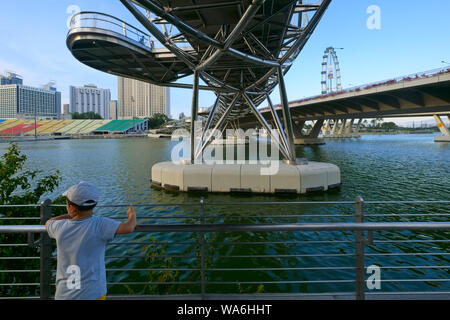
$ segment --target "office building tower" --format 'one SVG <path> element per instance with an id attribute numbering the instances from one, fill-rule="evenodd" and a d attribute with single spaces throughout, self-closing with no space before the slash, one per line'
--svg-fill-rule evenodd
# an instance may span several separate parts
<path id="1" fill-rule="evenodd" d="M 166 87 L 162 87 L 136 80 L 122 77 L 118 77 L 118 119 L 148 118 L 158 113 L 164 114 L 170 117 L 170 89 Z"/>
<path id="2" fill-rule="evenodd" d="M 76 112 L 81 113 L 93 112 L 100 115 L 104 119 L 110 119 L 110 108 L 111 94 L 109 89 L 104 89 L 98 88 L 94 85 L 91 84 L 81 87 L 70 86 L 70 111 L 72 114 Z"/>
<path id="3" fill-rule="evenodd" d="M 110 119 L 114 120 L 118 120 L 118 101 L 116 100 L 112 100 L 110 103 Z"/>
<path id="4" fill-rule="evenodd" d="M 46 119 L 50 120 L 59 118 L 60 110 L 61 94 L 55 90 L 49 90 L 16 84 L 11 85 L 4 85 L 0 86 L 0 118 L 42 119 Z"/>
<path id="5" fill-rule="evenodd" d="M 12 72 L 6 72 L 6 74 L 4 75 L 0 75 L 0 85 L 21 85 L 23 84 L 23 80 L 21 76 Z"/>

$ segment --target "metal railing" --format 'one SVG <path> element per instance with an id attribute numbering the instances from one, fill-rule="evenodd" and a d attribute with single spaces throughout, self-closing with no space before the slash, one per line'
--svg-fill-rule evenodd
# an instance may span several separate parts
<path id="1" fill-rule="evenodd" d="M 71 30 L 79 28 L 94 28 L 114 32 L 122 36 L 141 44 L 151 50 L 155 47 L 155 40 L 147 33 L 129 24 L 122 20 L 107 14 L 96 12 L 81 12 L 74 15 L 71 20 L 70 25 Z"/>
<path id="2" fill-rule="evenodd" d="M 406 231 L 437 232 L 450 231 L 450 222 L 442 222 L 442 218 L 449 217 L 448 205 L 450 201 L 364 201 L 360 196 L 354 201 L 328 202 L 226 202 L 206 203 L 202 197 L 199 203 L 151 204 L 134 205 L 137 209 L 152 208 L 182 207 L 198 210 L 197 214 L 140 216 L 140 220 L 157 222 L 153 224 L 139 223 L 135 230 L 136 234 L 152 233 L 164 235 L 164 239 L 138 239 L 134 241 L 113 241 L 108 247 L 145 247 L 156 248 L 161 245 L 192 246 L 194 251 L 186 253 L 176 250 L 174 254 L 156 250 L 148 254 L 125 255 L 123 249 L 119 255 L 106 255 L 107 261 L 162 259 L 167 261 L 188 259 L 186 264 L 142 267 L 107 267 L 107 274 L 120 272 L 124 274 L 149 272 L 184 273 L 195 274 L 195 277 L 161 278 L 159 274 L 148 281 L 118 281 L 108 282 L 109 287 L 120 286 L 194 286 L 198 290 L 186 297 L 204 299 L 237 297 L 233 294 L 209 292 L 208 287 L 214 288 L 228 286 L 265 286 L 292 287 L 322 285 L 345 286 L 353 291 L 317 292 L 306 294 L 298 294 L 291 290 L 284 292 L 244 294 L 239 295 L 255 299 L 266 298 L 274 299 L 289 296 L 294 298 L 317 297 L 335 298 L 344 297 L 363 299 L 383 296 L 383 292 L 367 291 L 367 264 L 375 258 L 390 257 L 398 260 L 396 265 L 379 265 L 379 270 L 401 272 L 411 271 L 415 274 L 423 274 L 424 278 L 379 279 L 382 284 L 394 283 L 407 284 L 426 283 L 434 287 L 443 285 L 444 289 L 450 281 L 449 268 L 448 234 L 423 239 L 423 234 L 414 234 L 407 238 L 375 238 L 373 233 Z M 31 259 L 40 261 L 40 270 L 0 270 L 0 273 L 40 273 L 40 281 L 31 283 L 0 283 L 0 286 L 39 286 L 40 296 L 35 298 L 47 299 L 51 298 L 55 270 L 51 270 L 51 262 L 56 260 L 51 241 L 43 225 L 52 215 L 52 209 L 65 206 L 53 204 L 48 200 L 39 205 L 4 205 L 0 208 L 40 208 L 40 217 L 0 217 L 0 221 L 17 219 L 39 221 L 40 225 L 0 225 L 0 233 L 28 233 L 28 243 L 1 243 L 0 247 L 23 247 L 37 245 L 39 249 L 39 256 L 26 257 L 2 256 L 0 260 Z M 218 218 L 206 210 L 210 208 L 231 208 L 237 206 L 249 206 L 253 212 L 261 208 L 286 206 L 291 207 L 320 206 L 321 211 L 325 206 L 355 206 L 351 214 L 314 214 L 246 216 L 246 218 L 283 219 L 343 219 L 351 221 L 327 223 L 257 223 L 253 224 L 219 223 L 207 223 L 207 219 Z M 423 214 L 365 214 L 365 206 L 404 205 L 425 206 L 434 205 L 445 207 L 440 212 Z M 291 236 L 300 233 L 309 235 L 306 240 L 293 237 L 288 241 L 282 238 L 245 241 L 233 240 L 237 234 L 251 234 L 278 233 Z M 252 250 L 243 254 L 210 254 L 212 248 L 241 245 Z M 395 219 L 441 218 L 436 222 L 366 222 L 368 218 Z M 423 298 L 425 294 L 450 300 L 450 291 L 422 290 L 418 297 Z M 178 295 L 116 295 L 111 298 L 174 298 Z M 226 273 L 262 275 L 261 279 L 230 280 Z M 308 260 L 321 261 L 325 259 L 335 259 L 341 263 L 323 264 L 318 266 L 302 265 L 299 261 Z M 274 249 L 295 247 L 310 248 L 318 246 L 317 251 L 287 253 Z M 418 247 L 416 252 L 403 246 L 410 244 L 421 246 L 426 243 L 434 246 L 429 250 Z M 159 224 L 160 220 L 187 219 L 188 223 Z M 262 264 L 246 266 L 242 261 L 259 260 L 267 261 L 268 265 Z M 129 205 L 99 205 L 98 208 L 125 208 Z M 395 252 L 379 246 L 392 245 L 403 250 Z M 417 259 L 422 260 L 431 256 L 435 264 L 427 264 L 422 261 L 414 263 Z M 312 271 L 321 273 L 324 278 L 308 278 Z M 173 234 L 196 235 L 187 239 L 179 239 Z M 404 291 L 395 293 L 410 297 L 416 291 Z M 231 237 L 225 241 L 211 236 L 219 234 Z M 338 239 L 329 239 L 330 234 L 346 234 Z M 326 249 L 331 245 L 341 251 L 329 253 Z M 441 272 L 430 278 L 425 275 L 427 271 Z M 215 265 L 217 260 L 229 259 L 229 263 Z M 240 219 L 242 215 L 228 215 L 226 219 Z M 259 252 L 256 248 L 266 246 L 270 252 Z M 34 233 L 40 233 L 40 241 L 34 242 Z M 326 272 L 334 272 L 336 278 L 331 278 Z M 293 271 L 302 276 L 298 279 L 294 278 Z M 394 293 L 384 292 L 386 298 Z M 218 278 L 213 277 L 213 273 L 222 275 Z M 112 218 L 124 219 L 123 215 Z M 287 265 L 279 261 L 290 261 Z M 283 279 L 277 273 L 286 275 Z"/>
<path id="3" fill-rule="evenodd" d="M 300 104 L 306 102 L 318 99 L 329 97 L 336 96 L 348 93 L 357 92 L 383 86 L 396 84 L 405 83 L 415 80 L 429 78 L 450 73 L 450 68 L 446 67 L 425 71 L 389 79 L 373 82 L 342 89 L 338 91 L 334 91 L 327 94 L 317 95 L 304 98 L 288 102 L 291 105 L 296 104 Z M 263 111 L 269 110 L 269 107 L 262 107 L 258 110 Z M 280 108 L 280 105 L 276 105 L 275 108 Z"/>

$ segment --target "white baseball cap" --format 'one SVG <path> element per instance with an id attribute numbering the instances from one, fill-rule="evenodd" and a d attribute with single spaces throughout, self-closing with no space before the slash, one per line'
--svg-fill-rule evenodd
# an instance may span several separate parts
<path id="1" fill-rule="evenodd" d="M 78 184 L 71 186 L 67 191 L 63 193 L 63 196 L 66 196 L 69 201 L 81 207 L 96 205 L 99 201 L 100 193 L 96 186 L 88 182 L 83 181 Z"/>

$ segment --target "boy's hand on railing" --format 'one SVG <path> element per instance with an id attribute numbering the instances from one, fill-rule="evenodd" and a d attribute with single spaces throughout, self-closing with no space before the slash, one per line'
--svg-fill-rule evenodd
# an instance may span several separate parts
<path id="1" fill-rule="evenodd" d="M 134 215 L 135 217 L 136 213 L 134 209 L 132 204 L 130 204 L 130 206 L 127 211 L 127 215 L 129 219 L 130 217 L 130 215 Z"/>
<path id="2" fill-rule="evenodd" d="M 128 217 L 128 218 L 127 222 L 120 224 L 116 232 L 116 234 L 128 234 L 133 232 L 136 227 L 137 223 L 136 218 L 136 213 L 131 203 L 130 206 L 127 211 L 126 213 Z"/>

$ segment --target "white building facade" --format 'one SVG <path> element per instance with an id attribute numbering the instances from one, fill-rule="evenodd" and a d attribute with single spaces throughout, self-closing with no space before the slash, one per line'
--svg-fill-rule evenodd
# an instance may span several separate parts
<path id="1" fill-rule="evenodd" d="M 109 89 L 104 89 L 98 88 L 94 85 L 86 85 L 81 87 L 70 86 L 70 111 L 72 114 L 76 112 L 80 113 L 93 112 L 100 115 L 104 119 L 110 119 L 110 109 L 111 93 Z"/>
<path id="2" fill-rule="evenodd" d="M 170 118 L 170 88 L 158 86 L 148 83 L 132 79 L 122 77 L 118 77 L 118 119 L 148 118 L 158 113 L 167 115 Z"/>
<path id="3" fill-rule="evenodd" d="M 17 118 L 26 119 L 53 120 L 59 119 L 61 111 L 61 93 L 54 88 L 50 90 L 43 89 L 17 84 L 11 85 L 0 85 L 0 118 Z"/>

